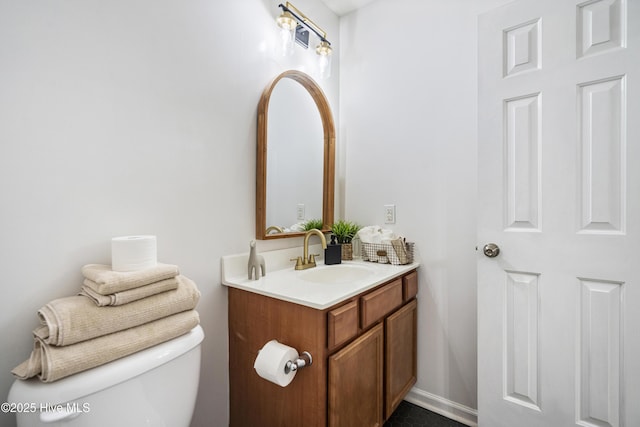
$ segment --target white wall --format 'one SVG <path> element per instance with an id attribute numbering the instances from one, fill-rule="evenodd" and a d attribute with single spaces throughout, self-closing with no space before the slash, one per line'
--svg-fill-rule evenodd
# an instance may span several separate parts
<path id="1" fill-rule="evenodd" d="M 344 212 L 347 218 L 364 224 L 384 224 L 383 204 L 396 204 L 397 223 L 388 226 L 414 242 L 422 262 L 419 272 L 418 380 L 412 397 L 424 404 L 444 407 L 467 420 L 473 420 L 476 404 L 476 275 L 475 266 L 477 81 L 476 48 L 476 18 L 479 13 L 508 2 L 503 0 L 379 0 L 341 19 L 340 139 L 344 164 L 345 202 Z M 456 405 L 462 405 L 462 414 L 455 412 Z"/>
<path id="2" fill-rule="evenodd" d="M 30 333 L 37 324 L 36 310 L 49 300 L 74 294 L 81 284 L 80 268 L 85 263 L 110 263 L 110 238 L 117 235 L 157 234 L 159 261 L 180 265 L 182 273 L 196 281 L 203 295 L 198 307 L 205 333 L 199 397 L 193 426 L 223 426 L 228 424 L 227 325 L 226 291 L 220 284 L 219 260 L 222 255 L 248 251 L 248 241 L 254 237 L 256 110 L 261 92 L 271 78 L 290 67 L 310 71 L 309 62 L 300 55 L 285 61 L 274 56 L 273 45 L 278 39 L 275 23 L 278 0 L 205 1 L 149 0 L 46 0 L 0 0 L 0 263 L 2 274 L 0 306 L 0 396 L 6 396 L 13 379 L 8 372 L 29 355 L 32 345 Z M 338 38 L 339 19 L 317 0 L 298 0 L 295 4 Z M 339 62 L 336 57 L 332 79 L 322 83 L 337 117 Z M 259 245 L 259 249 L 300 243 L 299 239 Z M 12 426 L 12 417 L 0 414 L 0 425 Z"/>

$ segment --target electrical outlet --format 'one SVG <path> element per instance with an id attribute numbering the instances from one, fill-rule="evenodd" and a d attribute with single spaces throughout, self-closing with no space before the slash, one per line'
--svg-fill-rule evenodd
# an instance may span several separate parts
<path id="1" fill-rule="evenodd" d="M 305 218 L 305 204 L 298 204 L 297 207 L 297 220 L 304 220 Z"/>
<path id="2" fill-rule="evenodd" d="M 384 205 L 384 216 L 385 224 L 394 224 L 396 221 L 396 212 L 395 205 Z"/>

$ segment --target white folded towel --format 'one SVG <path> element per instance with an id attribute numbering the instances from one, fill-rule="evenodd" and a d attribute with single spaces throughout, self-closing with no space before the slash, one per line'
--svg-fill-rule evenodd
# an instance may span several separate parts
<path id="1" fill-rule="evenodd" d="M 290 232 L 301 232 L 305 231 L 305 223 L 303 222 L 299 222 L 294 224 L 290 227 L 285 229 L 285 231 Z"/>
<path id="2" fill-rule="evenodd" d="M 381 243 L 386 243 L 390 244 L 392 240 L 396 240 L 398 237 L 393 231 L 386 229 L 382 229 L 381 232 Z"/>
<path id="3" fill-rule="evenodd" d="M 377 225 L 370 226 L 364 227 L 356 234 L 362 243 L 389 243 L 393 240 L 397 239 L 398 237 L 393 231 L 388 229 L 384 229 Z"/>

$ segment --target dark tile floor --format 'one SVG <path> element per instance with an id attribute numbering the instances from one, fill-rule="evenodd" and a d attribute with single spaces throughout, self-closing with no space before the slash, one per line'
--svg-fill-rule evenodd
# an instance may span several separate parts
<path id="1" fill-rule="evenodd" d="M 396 410 L 384 425 L 384 427 L 466 427 L 465 425 L 405 401 L 402 401 Z"/>

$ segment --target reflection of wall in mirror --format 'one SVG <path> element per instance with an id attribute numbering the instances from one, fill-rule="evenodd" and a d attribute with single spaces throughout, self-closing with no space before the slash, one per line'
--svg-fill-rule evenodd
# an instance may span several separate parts
<path id="1" fill-rule="evenodd" d="M 305 88 L 294 80 L 285 78 L 279 81 L 273 91 L 269 101 L 267 139 L 267 179 L 266 226 L 276 225 L 288 228 L 300 221 L 297 216 L 297 206 L 302 203 L 305 207 L 305 220 L 322 218 L 323 171 L 324 153 L 324 137 L 321 119 L 317 106 Z"/>

